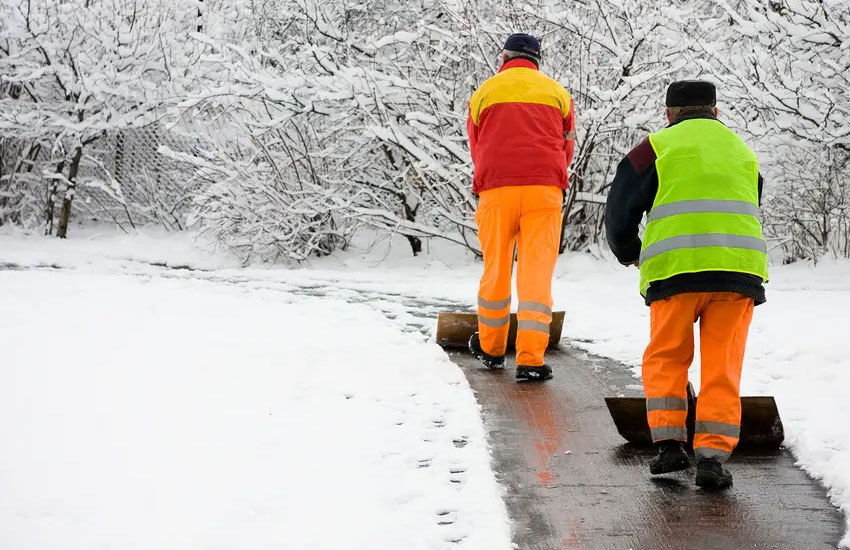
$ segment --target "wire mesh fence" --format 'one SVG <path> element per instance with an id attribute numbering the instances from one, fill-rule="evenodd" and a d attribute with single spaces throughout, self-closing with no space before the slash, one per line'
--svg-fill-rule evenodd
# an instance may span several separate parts
<path id="1" fill-rule="evenodd" d="M 201 142 L 195 137 L 189 137 L 176 130 L 154 124 L 143 128 L 113 133 L 98 140 L 85 156 L 80 170 L 77 206 L 80 218 L 93 221 L 105 221 L 114 223 L 123 228 L 154 224 L 173 230 L 185 229 L 185 214 L 197 185 L 193 168 L 161 153 L 162 147 L 192 155 Z"/>

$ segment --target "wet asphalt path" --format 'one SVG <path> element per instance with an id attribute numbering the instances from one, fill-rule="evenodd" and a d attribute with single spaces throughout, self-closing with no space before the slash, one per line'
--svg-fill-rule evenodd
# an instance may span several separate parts
<path id="1" fill-rule="evenodd" d="M 647 466 L 654 453 L 651 449 L 639 449 L 625 443 L 616 432 L 602 397 L 609 395 L 640 393 L 623 389 L 636 382 L 622 366 L 568 347 L 547 353 L 547 362 L 555 369 L 555 378 L 545 383 L 516 383 L 512 366 L 501 372 L 482 370 L 475 359 L 463 352 L 450 352 L 451 358 L 464 369 L 482 407 L 498 476 L 507 489 L 506 501 L 514 524 L 515 541 L 521 549 L 652 550 L 717 550 L 759 549 L 806 550 L 835 549 L 842 535 L 843 517 L 828 501 L 825 489 L 794 466 L 794 459 L 785 449 L 770 453 L 736 452 L 728 464 L 735 477 L 735 487 L 724 493 L 706 493 L 693 486 L 694 469 L 658 478 L 650 477 Z"/>

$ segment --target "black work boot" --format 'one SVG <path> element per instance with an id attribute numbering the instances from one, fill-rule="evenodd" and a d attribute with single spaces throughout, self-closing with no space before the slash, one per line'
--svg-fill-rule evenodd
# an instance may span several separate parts
<path id="1" fill-rule="evenodd" d="M 697 465 L 697 471 L 695 481 L 697 486 L 706 490 L 718 490 L 726 488 L 733 484 L 733 477 L 731 473 L 723 467 L 721 463 L 713 459 L 700 459 Z"/>
<path id="2" fill-rule="evenodd" d="M 517 366 L 516 377 L 518 380 L 537 381 L 541 381 L 551 379 L 553 376 L 553 372 L 552 368 L 545 364 L 541 366 Z"/>
<path id="3" fill-rule="evenodd" d="M 658 444 L 659 451 L 657 456 L 650 462 L 650 473 L 654 475 L 669 473 L 686 469 L 690 467 L 690 462 L 688 456 L 683 447 L 681 442 L 673 440 L 665 440 Z"/>
<path id="4" fill-rule="evenodd" d="M 505 361 L 504 356 L 492 356 L 483 351 L 481 347 L 479 333 L 475 332 L 471 337 L 468 344 L 469 349 L 473 356 L 480 360 L 485 367 L 491 369 L 500 369 L 504 367 Z"/>

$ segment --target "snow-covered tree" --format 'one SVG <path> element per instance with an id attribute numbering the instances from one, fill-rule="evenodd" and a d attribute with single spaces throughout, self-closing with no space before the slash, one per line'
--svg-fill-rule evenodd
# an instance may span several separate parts
<path id="1" fill-rule="evenodd" d="M 564 243 L 575 250 L 593 243 L 602 227 L 600 202 L 613 167 L 638 133 L 651 130 L 649 121 L 660 118 L 660 91 L 671 75 L 680 69 L 682 45 L 676 33 L 675 11 L 609 2 L 590 7 L 554 2 L 521 2 L 510 5 L 424 0 L 417 2 L 374 0 L 353 5 L 344 2 L 303 0 L 290 2 L 264 3 L 261 11 L 253 12 L 253 52 L 234 44 L 220 46 L 221 58 L 210 59 L 228 74 L 229 89 L 213 88 L 185 104 L 201 117 L 221 111 L 240 114 L 227 119 L 237 134 L 270 140 L 275 127 L 307 125 L 314 147 L 306 147 L 307 140 L 275 135 L 279 144 L 293 142 L 276 153 L 273 147 L 265 157 L 283 156 L 283 150 L 300 150 L 313 167 L 321 167 L 321 178 L 310 181 L 321 200 L 332 190 L 325 206 L 333 209 L 335 224 L 357 222 L 406 235 L 415 254 L 421 249 L 421 237 L 440 237 L 477 248 L 472 217 L 476 202 L 471 193 L 471 166 L 465 136 L 466 101 L 477 86 L 495 73 L 502 42 L 515 26 L 544 36 L 544 70 L 561 80 L 576 96 L 579 121 L 579 147 L 567 209 L 570 224 Z M 235 213 L 259 210 L 242 199 L 242 204 L 229 203 L 227 217 L 248 232 L 272 225 L 286 213 L 275 209 L 265 210 L 269 223 L 247 223 L 255 217 Z M 198 216 L 214 231 L 223 202 L 205 200 Z M 283 187 L 304 178 L 279 171 Z M 284 158 L 274 164 L 289 167 L 293 162 Z M 241 153 L 234 150 L 236 165 L 242 161 Z"/>
<path id="2" fill-rule="evenodd" d="M 65 236 L 75 192 L 88 190 L 83 213 L 119 223 L 152 222 L 183 229 L 185 218 L 247 259 L 300 261 L 344 247 L 361 226 L 405 235 L 414 254 L 421 251 L 424 237 L 446 239 L 477 250 L 469 157 L 465 132 L 467 100 L 477 86 L 496 72 L 501 44 L 510 32 L 527 31 L 543 39 L 543 71 L 563 83 L 576 100 L 578 138 L 566 205 L 562 248 L 588 250 L 601 238 L 604 197 L 618 160 L 643 136 L 663 126 L 663 89 L 677 78 L 710 78 L 719 84 L 721 116 L 757 149 L 768 182 L 764 223 L 789 260 L 847 251 L 847 189 L 850 140 L 850 4 L 836 0 L 684 0 L 670 4 L 623 0 L 518 0 L 510 3 L 487 0 L 268 0 L 261 2 L 210 0 L 10 0 L 0 5 L 0 220 L 29 225 L 42 218 L 52 232 L 56 202 L 61 204 L 58 233 Z"/>
<path id="3" fill-rule="evenodd" d="M 850 30 L 850 4 L 842 1 L 816 0 L 789 0 L 758 2 L 712 0 L 706 5 L 710 11 L 699 22 L 711 41 L 699 43 L 703 55 L 699 58 L 706 69 L 723 67 L 718 73 L 735 123 L 746 131 L 760 155 L 768 189 L 764 221 L 771 236 L 780 241 L 786 261 L 816 257 L 827 252 L 848 257 L 848 218 L 850 189 Z"/>
<path id="4" fill-rule="evenodd" d="M 571 172 L 570 191 L 566 202 L 562 248 L 579 250 L 598 242 L 603 226 L 604 198 L 618 161 L 644 136 L 664 125 L 663 104 L 664 90 L 671 80 L 688 73 L 688 52 L 691 47 L 684 30 L 691 15 L 686 2 L 672 5 L 638 1 L 596 0 L 592 2 L 558 2 L 550 0 L 515 2 L 505 20 L 519 23 L 541 37 L 544 51 L 544 67 L 570 91 L 576 103 L 577 131 L 577 149 Z"/>
<path id="5" fill-rule="evenodd" d="M 227 88 L 205 88 L 180 106 L 197 119 L 215 118 L 230 129 L 221 135 L 244 137 L 239 148 L 224 148 L 225 155 L 216 154 L 221 165 L 239 166 L 246 157 L 275 166 L 233 184 L 247 189 L 240 197 L 214 192 L 215 200 L 196 201 L 198 219 L 206 230 L 215 232 L 223 211 L 230 222 L 229 241 L 243 247 L 249 241 L 292 243 L 291 231 L 306 231 L 300 243 L 324 243 L 313 250 L 266 250 L 260 255 L 301 259 L 311 252 L 327 253 L 327 243 L 344 244 L 354 227 L 365 224 L 406 235 L 415 254 L 421 249 L 421 237 L 440 237 L 475 246 L 469 159 L 465 144 L 465 107 L 475 79 L 466 66 L 472 64 L 455 35 L 437 24 L 454 24 L 444 4 L 375 1 L 351 6 L 338 2 L 269 2 L 253 13 L 251 45 L 217 42 L 215 37 L 197 35 L 197 39 L 216 46 L 218 54 L 205 59 L 214 74 L 226 74 Z M 283 193 L 298 192 L 301 213 L 294 217 L 289 200 L 262 211 L 251 199 L 263 200 L 249 189 L 272 185 Z M 287 223 L 306 214 L 311 223 Z M 324 238 L 314 238 L 313 231 L 330 231 Z"/>
<path id="6" fill-rule="evenodd" d="M 188 27 L 198 25 L 198 7 L 161 0 L 9 0 L 0 6 L 0 137 L 23 151 L 1 181 L 5 187 L 24 180 L 30 187 L 27 193 L 34 194 L 32 187 L 48 181 L 44 204 L 47 234 L 53 232 L 56 202 L 61 202 L 57 231 L 60 237 L 66 237 L 80 172 L 88 147 L 108 132 L 146 126 L 160 118 L 171 94 L 170 87 L 162 85 L 184 70 L 182 39 Z"/>

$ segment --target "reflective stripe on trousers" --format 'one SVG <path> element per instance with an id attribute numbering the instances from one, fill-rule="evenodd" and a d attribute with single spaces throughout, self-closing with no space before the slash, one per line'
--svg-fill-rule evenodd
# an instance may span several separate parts
<path id="1" fill-rule="evenodd" d="M 495 328 L 499 328 L 508 326 L 510 322 L 510 316 L 509 309 L 511 302 L 511 297 L 499 300 L 488 300 L 480 296 L 478 298 L 478 321 L 480 325 Z"/>
<path id="2" fill-rule="evenodd" d="M 485 299 L 479 296 L 478 299 L 478 307 L 491 310 L 499 310 L 510 307 L 511 302 L 511 297 L 509 296 L 503 300 L 491 301 Z"/>
<path id="3" fill-rule="evenodd" d="M 510 322 L 510 314 L 504 316 L 493 318 L 484 316 L 479 313 L 478 318 L 478 322 L 482 325 L 495 328 L 508 326 Z"/>
<path id="4" fill-rule="evenodd" d="M 695 426 L 695 434 L 701 434 L 708 435 L 712 434 L 730 437 L 737 439 L 740 437 L 740 425 L 732 424 L 722 422 L 702 421 L 696 421 Z"/>
<path id="5" fill-rule="evenodd" d="M 518 330 L 529 331 L 536 331 L 544 334 L 548 336 L 550 333 L 550 323 L 546 322 L 537 321 L 529 320 L 522 320 L 517 322 L 517 326 Z"/>
<path id="6" fill-rule="evenodd" d="M 660 410 L 683 411 L 687 411 L 688 407 L 688 402 L 686 398 L 672 397 L 655 397 L 646 399 L 646 407 L 648 412 L 653 411 Z"/>
<path id="7" fill-rule="evenodd" d="M 721 449 L 716 449 L 708 447 L 700 447 L 694 449 L 694 454 L 697 460 L 704 459 L 711 459 L 723 463 L 731 456 L 731 452 L 725 451 Z"/>
<path id="8" fill-rule="evenodd" d="M 518 317 L 518 330 L 524 330 L 537 331 L 549 335 L 552 310 L 548 305 L 542 303 L 530 301 L 519 302 L 517 315 Z M 534 319 L 529 319 L 526 317 L 534 317 Z M 536 313 L 543 315 L 534 315 Z M 546 320 L 537 320 L 544 318 Z"/>
<path id="9" fill-rule="evenodd" d="M 651 437 L 654 442 L 671 439 L 682 441 L 687 441 L 686 421 L 688 406 L 687 398 L 681 397 L 671 397 L 650 397 L 646 399 L 647 418 L 651 429 Z"/>
<path id="10" fill-rule="evenodd" d="M 703 420 L 696 420 L 695 425 L 694 452 L 697 459 L 713 459 L 722 462 L 728 459 L 739 440 L 740 434 L 740 425 L 723 422 L 718 422 Z"/>
<path id="11" fill-rule="evenodd" d="M 552 313 L 552 309 L 547 305 L 542 303 L 530 301 L 521 301 L 518 306 L 518 311 L 522 312 L 524 311 L 535 312 L 539 312 L 551 317 Z"/>
<path id="12" fill-rule="evenodd" d="M 673 439 L 674 440 L 687 441 L 688 437 L 686 426 L 659 426 L 651 429 L 651 437 L 654 442 Z"/>

